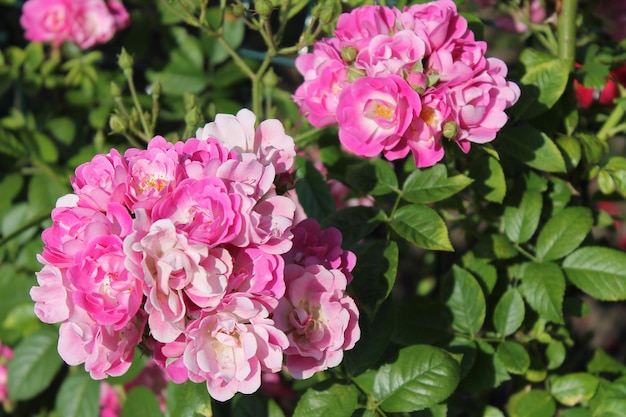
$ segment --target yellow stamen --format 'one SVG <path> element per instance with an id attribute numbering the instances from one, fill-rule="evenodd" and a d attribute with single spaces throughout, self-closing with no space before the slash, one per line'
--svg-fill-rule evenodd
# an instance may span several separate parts
<path id="1" fill-rule="evenodd" d="M 387 119 L 388 120 L 392 120 L 393 118 L 393 108 L 380 104 L 376 104 L 375 115 L 375 116 Z"/>

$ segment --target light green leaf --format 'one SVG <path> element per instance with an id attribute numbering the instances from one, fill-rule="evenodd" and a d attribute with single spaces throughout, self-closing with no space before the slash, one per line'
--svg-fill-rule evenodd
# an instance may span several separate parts
<path id="1" fill-rule="evenodd" d="M 128 394 L 120 417 L 163 417 L 158 400 L 154 393 L 149 388 L 142 386 L 135 386 Z"/>
<path id="2" fill-rule="evenodd" d="M 523 375 L 528 369 L 530 365 L 530 356 L 524 347 L 519 343 L 511 341 L 506 341 L 499 344 L 496 353 L 496 358 L 501 361 L 508 373 Z"/>
<path id="3" fill-rule="evenodd" d="M 560 151 L 554 142 L 544 133 L 529 125 L 521 125 L 502 130 L 499 136 L 498 144 L 502 153 L 504 153 L 524 163 L 533 168 L 548 172 L 565 173 L 566 169 L 565 162 Z"/>
<path id="4" fill-rule="evenodd" d="M 56 410 L 59 416 L 68 417 L 95 417 L 99 416 L 100 381 L 93 380 L 89 375 L 81 370 L 66 378 L 60 388 L 56 398 Z"/>
<path id="5" fill-rule="evenodd" d="M 587 368 L 588 372 L 593 373 L 608 373 L 617 374 L 626 372 L 626 366 L 617 360 L 610 356 L 603 350 L 601 348 L 597 348 L 594 352 L 592 359 L 587 363 Z"/>
<path id="6" fill-rule="evenodd" d="M 560 148 L 565 159 L 568 170 L 569 171 L 578 166 L 582 157 L 582 149 L 579 141 L 571 136 L 567 136 L 563 135 L 556 139 L 556 143 Z"/>
<path id="7" fill-rule="evenodd" d="M 482 417 L 504 417 L 504 414 L 498 408 L 491 406 L 486 406 L 484 411 Z"/>
<path id="8" fill-rule="evenodd" d="M 566 357 L 566 350 L 563 342 L 556 340 L 552 340 L 548 345 L 546 349 L 547 364 L 546 365 L 547 369 L 551 370 L 556 369 L 562 365 Z"/>
<path id="9" fill-rule="evenodd" d="M 308 417 L 313 416 L 340 417 L 351 416 L 354 411 L 357 407 L 358 395 L 359 393 L 355 385 L 351 385 L 334 384 L 329 387 L 325 386 L 319 390 L 314 387 L 307 390 L 298 403 L 294 412 L 293 417 Z"/>
<path id="10" fill-rule="evenodd" d="M 13 356 L 8 365 L 7 387 L 9 396 L 12 400 L 17 401 L 29 399 L 41 392 L 49 385 L 62 365 L 62 361 L 57 352 L 57 344 L 58 336 L 56 332 L 47 330 L 33 334 L 22 340 L 13 352 Z"/>
<path id="11" fill-rule="evenodd" d="M 567 255 L 577 248 L 590 231 L 593 223 L 592 211 L 585 207 L 569 207 L 562 210 L 551 218 L 546 223 L 538 235 L 536 249 L 536 255 L 539 260 L 555 260 Z"/>
<path id="12" fill-rule="evenodd" d="M 391 220 L 390 225 L 400 236 L 422 248 L 434 250 L 454 251 L 449 239 L 447 227 L 438 213 L 429 207 L 421 205 L 414 204 L 405 206 L 397 210 L 394 216 Z"/>
<path id="13" fill-rule="evenodd" d="M 506 235 L 512 242 L 519 243 L 524 243 L 532 237 L 538 225 L 541 213 L 543 202 L 541 193 L 531 190 L 527 190 L 521 197 L 521 201 L 512 201 L 505 207 L 504 218 L 504 226 Z"/>
<path id="14" fill-rule="evenodd" d="M 573 373 L 567 375 L 555 377 L 552 381 L 551 386 L 551 394 L 561 403 L 567 406 L 573 406 L 582 402 L 588 400 L 594 396 L 598 387 L 598 378 L 590 374 L 584 373 Z"/>
<path id="15" fill-rule="evenodd" d="M 486 308 L 485 297 L 479 284 L 474 277 L 470 273 L 454 264 L 452 270 L 447 276 L 444 281 L 442 291 L 442 299 L 451 312 L 453 317 L 453 327 L 462 332 L 473 335 L 477 333 L 482 327 L 486 313 Z"/>
<path id="16" fill-rule="evenodd" d="M 76 128 L 74 123 L 71 118 L 67 117 L 58 117 L 48 121 L 46 124 L 46 128 L 50 131 L 54 138 L 64 145 L 68 145 L 72 144 L 76 135 Z"/>
<path id="17" fill-rule="evenodd" d="M 538 115 L 551 108 L 558 100 L 566 89 L 569 73 L 569 68 L 568 64 L 551 54 L 534 49 L 526 48 L 520 56 L 520 60 L 524 65 L 525 68 L 521 83 L 522 94 L 513 109 L 514 113 L 522 116 L 523 118 L 528 119 Z"/>
<path id="18" fill-rule="evenodd" d="M 554 417 L 556 410 L 556 403 L 546 391 L 542 390 L 530 390 L 532 391 L 525 392 L 518 397 L 514 409 L 516 410 L 512 415 L 515 417 Z"/>
<path id="19" fill-rule="evenodd" d="M 188 381 L 181 384 L 176 384 L 172 382 L 168 382 L 167 393 L 167 415 L 170 417 L 194 417 L 205 416 L 209 417 L 213 415 L 211 404 L 211 399 L 207 391 L 206 384 L 195 383 Z"/>
<path id="20" fill-rule="evenodd" d="M 488 201 L 502 203 L 506 194 L 506 181 L 502 167 L 496 158 L 485 155 L 474 162 L 470 171 L 470 176 L 474 181 L 473 185 L 480 194 Z"/>
<path id="21" fill-rule="evenodd" d="M 626 252 L 604 247 L 582 247 L 571 254 L 563 261 L 563 267 L 569 280 L 577 287 L 588 294 L 600 300 L 607 301 L 616 301 L 626 299 Z"/>
<path id="22" fill-rule="evenodd" d="M 386 412 L 404 412 L 415 411 L 430 407 L 437 404 L 450 396 L 459 382 L 459 363 L 446 352 L 436 347 L 424 345 L 414 345 L 400 350 L 397 359 L 394 363 L 382 366 L 376 374 L 373 389 L 375 399 Z"/>
<path id="23" fill-rule="evenodd" d="M 410 202 L 423 204 L 440 201 L 453 195 L 459 192 L 472 183 L 472 179 L 460 174 L 448 178 L 446 166 L 442 164 L 437 164 L 429 168 L 418 169 L 409 175 L 403 186 L 403 197 Z"/>
<path id="24" fill-rule="evenodd" d="M 523 299 L 519 292 L 515 289 L 510 289 L 505 292 L 496 305 L 494 312 L 493 319 L 496 330 L 504 336 L 508 336 L 514 333 L 521 325 L 524 319 L 525 313 L 525 308 Z"/>
<path id="25" fill-rule="evenodd" d="M 522 294 L 530 306 L 536 311 L 545 319 L 557 323 L 563 323 L 563 314 L 562 309 L 565 290 L 565 279 L 562 271 L 559 266 L 553 263 L 528 263 L 523 271 L 522 283 L 519 288 Z"/>

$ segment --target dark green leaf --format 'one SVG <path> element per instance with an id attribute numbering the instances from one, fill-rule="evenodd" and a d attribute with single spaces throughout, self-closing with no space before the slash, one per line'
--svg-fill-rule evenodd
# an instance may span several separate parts
<path id="1" fill-rule="evenodd" d="M 524 243 L 532 237 L 538 225 L 543 202 L 541 193 L 531 190 L 527 190 L 521 197 L 521 201 L 513 198 L 505 208 L 504 217 L 504 226 L 506 235 L 512 242 L 519 243 Z"/>
<path id="2" fill-rule="evenodd" d="M 437 164 L 429 168 L 423 169 L 418 169 L 409 175 L 403 186 L 403 197 L 410 202 L 423 204 L 440 201 L 459 192 L 472 183 L 472 179 L 460 174 L 448 178 L 446 166 L 442 164 Z"/>
<path id="3" fill-rule="evenodd" d="M 474 365 L 468 375 L 463 379 L 461 389 L 478 393 L 491 390 L 499 386 L 504 382 L 510 380 L 511 378 L 501 361 L 496 357 L 494 348 L 488 343 L 481 341 L 477 341 L 478 348 Z"/>
<path id="4" fill-rule="evenodd" d="M 519 343 L 511 341 L 506 341 L 499 344 L 496 353 L 496 357 L 504 366 L 508 373 L 523 375 L 528 369 L 530 365 L 530 356 L 524 347 Z"/>
<path id="5" fill-rule="evenodd" d="M 518 253 L 514 246 L 504 235 L 496 234 L 488 234 L 490 235 L 483 236 L 476 245 L 474 251 L 477 258 L 490 260 L 493 259 L 509 259 L 515 257 Z"/>
<path id="6" fill-rule="evenodd" d="M 590 295 L 600 300 L 607 301 L 616 301 L 626 299 L 626 255 L 623 251 L 602 247 L 582 247 L 571 254 L 563 261 L 563 267 L 569 280 L 580 289 Z"/>
<path id="7" fill-rule="evenodd" d="M 573 373 L 567 375 L 555 377 L 552 381 L 551 386 L 551 394 L 561 403 L 567 406 L 573 406 L 582 402 L 588 400 L 594 396 L 598 387 L 598 378 L 590 374 L 584 373 Z"/>
<path id="8" fill-rule="evenodd" d="M 569 172 L 570 171 L 579 165 L 582 155 L 582 150 L 579 141 L 574 138 L 570 136 L 561 136 L 557 138 L 556 143 L 560 148 L 565 159 L 566 164 Z"/>
<path id="9" fill-rule="evenodd" d="M 474 277 L 467 271 L 453 264 L 452 272 L 447 275 L 444 281 L 442 291 L 442 299 L 451 311 L 453 318 L 453 327 L 459 331 L 472 335 L 477 333 L 482 328 L 486 313 L 486 307 L 485 298 L 480 286 Z"/>
<path id="10" fill-rule="evenodd" d="M 308 389 L 299 401 L 294 412 L 293 417 L 308 417 L 312 416 L 341 417 L 350 416 L 357 407 L 358 396 L 359 392 L 354 385 L 334 384 L 317 391 L 315 387 Z"/>
<path id="11" fill-rule="evenodd" d="M 497 331 L 504 336 L 512 335 L 521 325 L 524 319 L 525 313 L 524 301 L 523 301 L 522 297 L 516 289 L 511 289 L 505 292 L 496 305 L 493 316 L 494 325 Z"/>
<path id="12" fill-rule="evenodd" d="M 356 207 L 348 207 L 333 213 L 322 220 L 321 225 L 323 229 L 330 227 L 334 227 L 338 229 L 342 232 L 343 240 L 343 246 L 349 248 L 375 230 L 381 223 L 385 213 L 374 207 L 358 206 Z"/>
<path id="13" fill-rule="evenodd" d="M 82 371 L 79 371 L 66 378 L 60 388 L 56 398 L 56 410 L 59 416 L 70 417 L 95 417 L 99 416 L 100 381 L 93 380 L 88 374 Z"/>
<path id="14" fill-rule="evenodd" d="M 426 249 L 435 250 L 454 251 L 449 239 L 447 227 L 438 213 L 429 207 L 421 205 L 414 204 L 405 206 L 397 210 L 390 223 L 391 227 L 402 237 L 412 243 Z"/>
<path id="15" fill-rule="evenodd" d="M 346 173 L 346 182 L 355 189 L 362 192 L 373 196 L 382 195 L 398 191 L 398 183 L 396 175 L 391 165 L 386 161 L 379 159 L 374 159 L 362 162 L 358 164 L 348 166 Z"/>
<path id="16" fill-rule="evenodd" d="M 358 278 L 352 282 L 352 287 L 360 305 L 370 317 L 373 317 L 378 307 L 389 295 L 394 285 L 398 269 L 399 255 L 397 243 L 391 241 L 388 246 L 385 241 L 376 241 L 361 251 L 356 251 L 358 261 L 353 271 L 353 275 Z"/>
<path id="17" fill-rule="evenodd" d="M 485 155 L 474 162 L 470 172 L 470 176 L 474 181 L 473 185 L 480 194 L 488 201 L 502 203 L 506 194 L 506 181 L 502 167 L 498 161 L 493 157 Z"/>
<path id="18" fill-rule="evenodd" d="M 377 373 L 374 381 L 373 392 L 375 399 L 380 405 L 382 409 L 388 412 L 404 412 L 420 410 L 434 405 L 448 398 L 457 386 L 459 379 L 459 364 L 446 352 L 433 346 L 421 345 L 415 345 L 400 350 L 397 359 L 394 363 L 382 366 Z"/>
<path id="19" fill-rule="evenodd" d="M 529 305 L 545 319 L 557 323 L 563 323 L 563 313 L 562 308 L 565 289 L 565 279 L 562 271 L 559 266 L 553 263 L 528 263 L 523 272 L 523 279 L 519 289 Z"/>
<path id="20" fill-rule="evenodd" d="M 593 224 L 593 218 L 590 210 L 585 207 L 570 207 L 564 209 L 549 219 L 540 232 L 537 239 L 536 252 L 537 258 L 545 261 L 558 259 L 567 255 L 577 248 L 590 231 Z"/>
<path id="21" fill-rule="evenodd" d="M 121 417 L 163 417 L 157 397 L 149 388 L 142 386 L 136 386 L 127 395 L 121 415 Z"/>
<path id="22" fill-rule="evenodd" d="M 489 260 L 477 258 L 473 252 L 468 252 L 462 257 L 463 267 L 472 273 L 480 283 L 484 293 L 489 295 L 493 290 L 497 281 L 497 270 L 495 266 L 489 263 Z"/>
<path id="23" fill-rule="evenodd" d="M 498 144 L 502 153 L 504 153 L 524 163 L 533 168 L 548 172 L 564 173 L 566 170 L 565 162 L 561 153 L 555 143 L 544 133 L 529 125 L 521 125 L 502 130 L 499 136 Z"/>
<path id="24" fill-rule="evenodd" d="M 57 344 L 58 336 L 56 332 L 48 331 L 41 331 L 22 340 L 15 350 L 12 358 L 8 365 L 7 385 L 9 397 L 15 401 L 30 399 L 45 389 L 50 383 L 62 365 L 62 361 L 57 352 Z"/>
<path id="25" fill-rule="evenodd" d="M 298 198 L 306 214 L 311 217 L 315 218 L 319 221 L 335 211 L 335 207 L 333 199 L 325 179 L 322 175 L 313 165 L 313 164 L 304 157 L 298 156 L 295 163 L 294 172 L 297 180 L 296 187 Z"/>

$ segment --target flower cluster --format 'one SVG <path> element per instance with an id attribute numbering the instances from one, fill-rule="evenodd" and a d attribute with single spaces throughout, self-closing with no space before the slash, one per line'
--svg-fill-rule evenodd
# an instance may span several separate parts
<path id="1" fill-rule="evenodd" d="M 155 361 L 163 367 L 174 382 L 205 382 L 210 394 L 218 400 L 229 400 L 236 392 L 251 393 L 259 389 L 261 374 L 281 371 L 285 352 L 287 369 L 300 378 L 339 363 L 344 350 L 351 348 L 359 337 L 358 312 L 352 299 L 344 293 L 355 262 L 354 255 L 341 249 L 341 234 L 335 229 L 322 231 L 313 219 L 294 225 L 295 199 L 277 193 L 275 179 L 292 171 L 295 157 L 294 143 L 278 120 L 265 120 L 255 129 L 255 114 L 244 109 L 235 116 L 222 114 L 197 132 L 197 137 L 173 144 L 158 136 L 151 140 L 146 150 L 130 149 L 122 155 L 114 150 L 78 167 L 72 182 L 74 193 L 61 198 L 52 213 L 53 225 L 41 234 L 45 245 L 39 260 L 44 266 L 37 276 L 39 285 L 31 290 L 37 316 L 46 323 L 61 322 L 58 349 L 63 359 L 72 366 L 83 363 L 94 379 L 123 374 L 129 368 L 135 348 L 139 343 L 153 351 Z"/>
<path id="2" fill-rule="evenodd" d="M 520 93 L 519 86 L 505 80 L 508 68 L 500 59 L 485 57 L 486 43 L 475 40 L 466 20 L 458 14 L 454 3 L 450 0 L 440 0 L 435 2 L 408 6 L 402 10 L 380 6 L 363 6 L 339 17 L 334 37 L 315 42 L 314 52 L 300 55 L 295 64 L 304 77 L 304 83 L 295 91 L 294 99 L 313 126 L 320 127 L 338 123 L 340 141 L 347 150 L 361 156 L 372 157 L 382 153 L 389 160 L 401 159 L 412 152 L 417 167 L 429 167 L 443 158 L 442 138 L 453 139 L 464 152 L 468 152 L 471 144 L 490 142 L 508 119 L 504 109 L 515 103 Z"/>
<path id="3" fill-rule="evenodd" d="M 27 0 L 23 6 L 20 22 L 25 31 L 25 38 L 31 41 L 48 42 L 59 45 L 65 41 L 73 42 L 83 49 L 87 49 L 99 43 L 104 43 L 111 39 L 116 31 L 123 29 L 129 24 L 129 16 L 122 3 L 117 0 Z"/>

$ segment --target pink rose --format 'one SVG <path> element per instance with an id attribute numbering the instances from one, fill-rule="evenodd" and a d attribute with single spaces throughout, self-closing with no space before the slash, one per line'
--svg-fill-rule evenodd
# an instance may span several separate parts
<path id="1" fill-rule="evenodd" d="M 335 34 L 338 39 L 350 46 L 360 49 L 369 42 L 370 39 L 379 34 L 389 35 L 396 29 L 395 24 L 395 14 L 391 9 L 383 6 L 366 5 L 354 9 L 349 13 L 341 14 L 338 19 Z"/>
<path id="2" fill-rule="evenodd" d="M 287 371 L 295 378 L 305 379 L 320 371 L 336 366 L 342 361 L 344 351 L 352 348 L 360 337 L 358 322 L 359 312 L 353 300 L 345 294 L 347 281 L 345 275 L 338 270 L 330 270 L 318 265 L 303 267 L 296 265 L 288 265 L 285 269 L 286 293 L 274 312 L 274 319 L 278 328 L 286 333 L 289 340 L 289 347 L 285 350 Z"/>
<path id="3" fill-rule="evenodd" d="M 425 55 L 426 46 L 423 40 L 410 30 L 401 30 L 390 36 L 386 35 L 378 35 L 372 38 L 366 47 L 360 50 L 356 58 L 355 66 L 364 69 L 368 76 L 376 76 L 383 77 L 392 74 L 402 76 L 404 71 L 410 72 L 416 63 L 421 62 Z"/>
<path id="4" fill-rule="evenodd" d="M 383 78 L 363 77 L 356 80 L 342 91 L 337 110 L 337 118 L 339 125 L 339 139 L 348 151 L 360 156 L 373 157 L 385 150 L 391 150 L 399 141 L 414 117 L 421 109 L 421 103 L 418 95 L 401 77 L 391 75 Z"/>
<path id="5" fill-rule="evenodd" d="M 240 297 L 221 311 L 211 314 L 202 314 L 198 319 L 191 321 L 186 331 L 188 342 L 183 356 L 185 365 L 189 371 L 189 379 L 195 382 L 206 382 L 209 394 L 218 401 L 225 401 L 233 397 L 236 392 L 253 393 L 261 386 L 261 372 L 278 372 L 282 366 L 282 352 L 287 346 L 287 340 L 284 334 L 276 328 L 271 320 L 266 317 L 268 312 L 248 299 Z"/>
<path id="6" fill-rule="evenodd" d="M 20 20 L 21 25 L 25 30 L 25 38 L 31 41 L 42 42 L 50 42 L 58 46 L 70 37 L 75 16 L 74 4 L 74 0 L 29 0 L 24 3 Z"/>
<path id="7" fill-rule="evenodd" d="M 119 398 L 117 393 L 113 386 L 102 380 L 100 387 L 99 404 L 100 410 L 99 417 L 120 417 L 122 409 Z"/>
<path id="8" fill-rule="evenodd" d="M 0 402 L 5 402 L 10 400 L 8 396 L 7 381 L 8 372 L 7 371 L 7 366 L 12 357 L 13 352 L 12 349 L 5 345 L 0 342 Z"/>
<path id="9" fill-rule="evenodd" d="M 447 89 L 439 89 L 423 96 L 422 108 L 419 117 L 415 118 L 405 134 L 406 143 L 413 155 L 416 167 L 421 168 L 432 166 L 442 159 L 444 154 L 444 150 L 441 142 L 441 138 L 443 131 L 443 124 L 448 118 L 450 113 L 450 109 L 446 101 L 446 93 Z"/>
<path id="10" fill-rule="evenodd" d="M 70 309 L 68 303 L 68 295 L 64 283 L 64 276 L 60 269 L 47 263 L 39 254 L 37 259 L 45 265 L 41 271 L 36 273 L 39 286 L 35 286 L 31 288 L 30 295 L 35 303 L 34 312 L 40 320 L 46 323 L 57 323 L 69 319 Z"/>
<path id="11" fill-rule="evenodd" d="M 185 176 L 189 178 L 197 179 L 197 180 L 208 177 L 215 176 L 217 170 L 225 161 L 238 159 L 236 153 L 227 149 L 215 138 L 211 138 L 204 140 L 199 140 L 195 138 L 191 138 L 183 142 L 177 142 L 174 146 L 176 151 L 179 156 L 179 161 Z"/>

